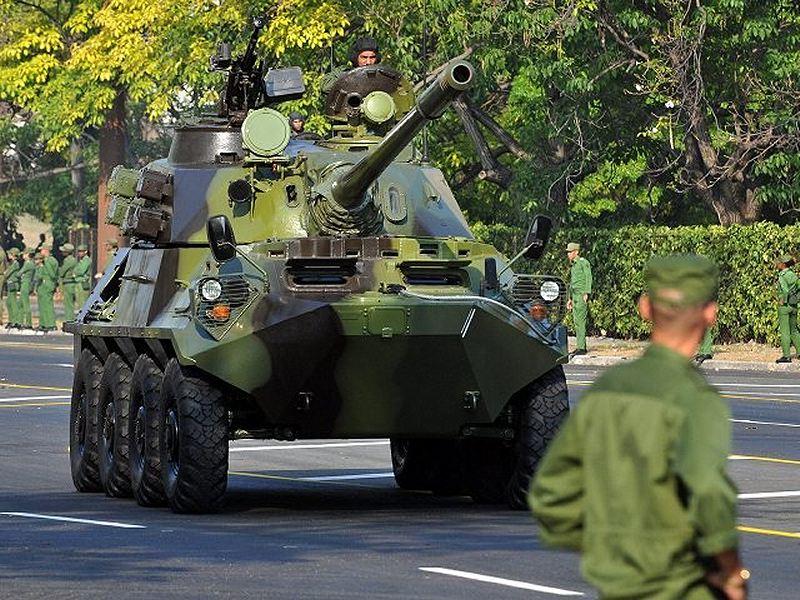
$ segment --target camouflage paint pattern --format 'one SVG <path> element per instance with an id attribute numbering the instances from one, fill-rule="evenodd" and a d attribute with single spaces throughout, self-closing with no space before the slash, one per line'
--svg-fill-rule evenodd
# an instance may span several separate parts
<path id="1" fill-rule="evenodd" d="M 121 248 L 68 330 L 74 333 L 76 358 L 87 344 L 102 356 L 115 350 L 133 362 L 141 352 L 150 352 L 161 365 L 171 356 L 210 375 L 225 391 L 235 430 L 263 437 L 452 437 L 502 427 L 503 412 L 513 394 L 566 359 L 565 334 L 560 324 L 546 327 L 530 318 L 514 294 L 517 277 L 510 269 L 501 275 L 499 290 L 486 290 L 485 259 L 495 259 L 499 271 L 508 261 L 491 246 L 475 240 L 440 170 L 418 162 L 409 149 L 417 109 L 412 110 L 382 138 L 354 125 L 351 153 L 343 145 L 341 131 L 334 142 L 293 141 L 276 156 L 255 156 L 244 148 L 197 162 L 177 134 L 169 158 L 156 161 L 141 171 L 119 170 L 108 187 L 117 197 L 111 216 L 134 241 L 130 248 Z M 393 162 L 370 179 L 363 199 L 348 208 L 336 202 L 330 190 L 367 153 L 387 152 L 383 139 L 404 135 L 401 151 L 393 151 Z M 205 222 L 213 215 L 227 215 L 235 232 L 240 256 L 218 265 L 209 251 Z M 218 300 L 204 300 L 200 290 L 208 278 L 221 282 L 223 293 Z M 563 293 L 549 306 L 556 321 L 563 312 Z M 226 149 L 237 132 L 223 129 Z M 440 101 L 444 107 L 457 94 L 446 91 Z M 231 184 L 248 193 L 229 194 Z M 431 87 L 446 88 L 440 77 Z"/>

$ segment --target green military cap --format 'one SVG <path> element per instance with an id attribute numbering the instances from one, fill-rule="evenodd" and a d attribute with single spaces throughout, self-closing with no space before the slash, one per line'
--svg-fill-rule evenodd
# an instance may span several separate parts
<path id="1" fill-rule="evenodd" d="M 28 247 L 24 249 L 24 254 L 29 256 L 30 255 L 34 255 L 37 253 L 36 252 L 35 248 L 29 247 Z"/>
<path id="2" fill-rule="evenodd" d="M 715 299 L 719 288 L 719 269 L 713 262 L 704 256 L 688 254 L 673 254 L 673 255 L 653 257 L 646 266 L 645 271 L 646 290 L 653 302 L 677 308 L 702 305 Z"/>
<path id="3" fill-rule="evenodd" d="M 776 266 L 783 264 L 788 265 L 793 263 L 794 261 L 793 257 L 790 255 L 787 254 L 777 257 L 774 262 Z"/>
<path id="4" fill-rule="evenodd" d="M 9 249 L 8 254 L 10 254 L 12 256 L 19 256 L 20 252 L 19 248 L 15 247 L 13 247 Z"/>
<path id="5" fill-rule="evenodd" d="M 571 242 L 567 244 L 566 249 L 567 252 L 576 251 L 580 251 L 580 244 L 573 242 Z"/>
<path id="6" fill-rule="evenodd" d="M 73 244 L 69 243 L 65 243 L 59 247 L 59 251 L 66 253 L 70 253 L 74 252 L 75 248 Z"/>
<path id="7" fill-rule="evenodd" d="M 81 244 L 77 246 L 77 251 L 83 251 L 85 252 L 89 250 L 85 244 Z"/>

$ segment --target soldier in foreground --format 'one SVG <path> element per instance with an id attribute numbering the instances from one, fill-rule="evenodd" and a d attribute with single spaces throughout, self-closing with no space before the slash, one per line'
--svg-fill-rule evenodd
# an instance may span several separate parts
<path id="1" fill-rule="evenodd" d="M 23 328 L 32 329 L 32 316 L 30 300 L 30 295 L 33 289 L 33 279 L 36 268 L 34 257 L 36 253 L 33 248 L 26 248 L 23 254 L 24 260 L 20 272 L 20 311 Z"/>
<path id="2" fill-rule="evenodd" d="M 78 261 L 74 270 L 74 276 L 76 283 L 76 305 L 79 309 L 85 303 L 91 290 L 91 269 L 92 263 L 86 245 L 82 244 L 77 247 L 77 255 Z"/>
<path id="3" fill-rule="evenodd" d="M 591 267 L 587 259 L 580 256 L 580 245 L 576 243 L 569 243 L 566 249 L 568 258 L 571 264 L 570 275 L 570 291 L 567 308 L 572 311 L 576 335 L 576 347 L 571 356 L 583 355 L 587 354 L 586 337 L 586 329 L 588 309 L 588 298 L 592 291 L 592 276 Z"/>
<path id="4" fill-rule="evenodd" d="M 782 356 L 776 360 L 776 363 L 791 363 L 791 348 L 793 344 L 800 357 L 800 332 L 798 328 L 798 305 L 800 301 L 800 285 L 797 274 L 790 268 L 794 263 L 793 258 L 787 254 L 778 258 L 775 262 L 776 268 L 780 271 L 778 277 L 778 306 L 779 328 L 782 352 Z"/>
<path id="5" fill-rule="evenodd" d="M 690 364 L 705 332 L 714 323 L 717 310 L 718 268 L 707 259 L 693 254 L 653 258 L 645 269 L 646 291 L 638 303 L 641 316 L 653 324 L 652 342 L 640 360 L 610 369 L 594 383 L 564 425 L 541 462 L 529 495 L 529 503 L 541 526 L 540 535 L 546 543 L 582 551 L 582 574 L 606 598 L 709 599 L 717 597 L 739 600 L 746 598 L 749 572 L 742 568 L 737 549 L 736 490 L 724 471 L 731 444 L 729 412 L 719 395 Z"/>

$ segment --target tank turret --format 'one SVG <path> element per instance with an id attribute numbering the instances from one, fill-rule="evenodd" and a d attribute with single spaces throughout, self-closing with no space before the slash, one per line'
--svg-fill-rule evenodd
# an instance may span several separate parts
<path id="1" fill-rule="evenodd" d="M 460 93 L 469 88 L 473 80 L 473 69 L 467 61 L 458 60 L 450 63 L 439 76 L 420 96 L 415 107 L 393 128 L 389 132 L 376 148 L 346 172 L 337 176 L 331 186 L 332 199 L 345 208 L 349 208 L 358 205 L 373 182 L 400 153 L 427 122 L 440 117 L 446 108 Z"/>
<path id="2" fill-rule="evenodd" d="M 470 87 L 474 78 L 473 67 L 467 61 L 457 60 L 447 64 L 434 82 L 420 94 L 414 106 L 382 137 L 354 134 L 347 149 L 348 154 L 330 153 L 326 158 L 313 153 L 308 156 L 309 167 L 308 173 L 314 184 L 311 190 L 310 213 L 320 232 L 327 235 L 369 235 L 379 233 L 383 225 L 377 180 L 408 146 L 413 138 L 427 122 L 439 118 L 447 107 L 464 91 Z M 357 161 L 352 160 L 353 154 L 366 149 L 367 153 Z M 340 140 L 336 145 L 337 149 L 343 148 Z"/>

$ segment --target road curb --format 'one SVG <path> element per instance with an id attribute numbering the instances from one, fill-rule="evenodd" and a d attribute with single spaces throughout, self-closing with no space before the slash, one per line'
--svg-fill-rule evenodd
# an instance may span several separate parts
<path id="1" fill-rule="evenodd" d="M 720 371 L 727 370 L 750 371 L 787 372 L 800 372 L 800 361 L 787 363 L 715 360 L 711 359 L 704 362 L 699 368 L 703 371 Z M 591 366 L 604 367 L 611 366 L 634 360 L 634 357 L 601 356 L 603 355 L 594 356 L 590 354 L 572 357 L 568 364 L 580 366 Z"/>

